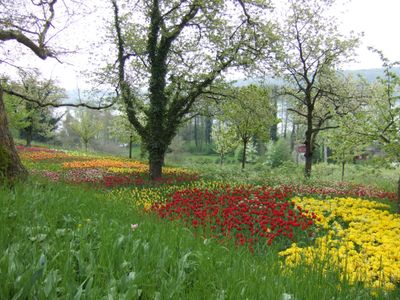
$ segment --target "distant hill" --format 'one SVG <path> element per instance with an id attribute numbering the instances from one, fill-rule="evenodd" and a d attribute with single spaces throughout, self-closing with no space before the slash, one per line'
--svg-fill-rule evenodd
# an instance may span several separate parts
<path id="1" fill-rule="evenodd" d="M 384 68 L 376 68 L 374 69 L 347 70 L 341 71 L 345 74 L 351 74 L 354 76 L 360 75 L 365 78 L 369 82 L 373 82 L 379 76 L 383 76 Z M 265 78 L 267 79 L 258 78 L 240 79 L 236 80 L 233 84 L 238 87 L 245 86 L 252 84 L 258 84 L 263 83 L 269 85 L 281 85 L 285 82 L 281 79 L 277 78 Z M 79 103 L 78 90 L 67 90 L 68 98 L 63 103 Z M 393 71 L 400 76 L 400 67 L 396 67 L 398 68 L 393 68 Z"/>
<path id="2" fill-rule="evenodd" d="M 71 103 L 75 103 L 73 104 L 79 103 L 79 99 L 78 92 L 77 90 L 68 90 L 66 91 L 67 95 L 67 99 L 65 100 L 68 100 L 63 102 L 67 103 L 65 102 Z"/>
<path id="3" fill-rule="evenodd" d="M 352 70 L 344 70 L 344 74 L 360 75 L 365 78 L 368 82 L 372 82 L 372 81 L 376 80 L 377 77 L 382 77 L 384 74 L 384 69 L 382 68 L 378 68 L 374 69 L 370 69 Z M 395 67 L 397 68 L 393 68 L 393 70 L 396 74 L 400 75 L 400 67 Z"/>
<path id="4" fill-rule="evenodd" d="M 384 74 L 384 69 L 382 68 L 377 68 L 373 69 L 369 69 L 351 70 L 344 70 L 342 71 L 345 75 L 350 74 L 354 76 L 355 76 L 359 75 L 363 77 L 369 82 L 373 82 L 378 77 L 382 77 Z M 262 78 L 253 78 L 249 79 L 242 79 L 235 81 L 234 85 L 238 87 L 244 86 L 252 84 L 257 84 L 263 82 L 268 84 L 269 85 L 282 85 L 284 81 L 282 79 L 274 78 L 269 78 L 262 80 Z M 400 67 L 395 67 L 397 68 L 393 68 L 393 71 L 400 76 Z"/>
<path id="5" fill-rule="evenodd" d="M 76 104 L 80 103 L 82 101 L 86 103 L 90 103 L 86 100 L 91 99 L 93 103 L 94 100 L 92 99 L 96 99 L 95 95 L 98 95 L 97 98 L 98 99 L 104 98 L 107 94 L 111 94 L 106 91 L 105 90 L 101 92 L 100 91 L 95 94 L 92 93 L 88 90 L 81 90 L 80 92 L 80 96 L 79 94 L 78 90 L 67 90 L 66 92 L 67 96 L 68 97 L 63 100 L 63 103 L 67 103 Z M 81 97 L 82 100 L 80 100 L 80 97 Z"/>

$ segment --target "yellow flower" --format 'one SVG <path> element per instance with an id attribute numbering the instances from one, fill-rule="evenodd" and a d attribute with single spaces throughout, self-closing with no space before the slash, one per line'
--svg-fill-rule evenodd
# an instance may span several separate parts
<path id="1" fill-rule="evenodd" d="M 337 198 L 322 200 L 306 197 L 302 198 L 296 197 L 293 201 L 307 210 L 315 212 L 322 220 L 316 224 L 328 230 L 326 235 L 315 240 L 314 246 L 301 248 L 294 244 L 289 248 L 279 254 L 285 257 L 285 261 L 288 266 L 300 263 L 313 264 L 317 260 L 329 259 L 334 268 L 341 270 L 344 278 L 348 279 L 351 283 L 362 281 L 367 287 L 391 290 L 395 288 L 396 284 L 400 284 L 400 251 L 396 251 L 400 248 L 400 217 L 387 212 L 388 205 L 371 201 L 354 198 Z M 345 228 L 340 224 L 346 224 Z"/>

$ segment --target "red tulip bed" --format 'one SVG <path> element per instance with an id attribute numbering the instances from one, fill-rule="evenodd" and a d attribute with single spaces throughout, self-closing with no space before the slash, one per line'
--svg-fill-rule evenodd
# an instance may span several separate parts
<path id="1" fill-rule="evenodd" d="M 171 195 L 170 201 L 163 203 L 159 202 L 153 204 L 151 211 L 155 212 L 161 218 L 171 220 L 181 220 L 185 225 L 199 230 L 204 237 L 219 238 L 233 238 L 238 245 L 247 245 L 252 249 L 257 245 L 270 245 L 276 240 L 285 241 L 290 243 L 298 240 L 308 239 L 313 236 L 314 220 L 318 217 L 309 211 L 305 212 L 289 200 L 290 194 L 284 189 L 275 189 L 267 187 L 250 189 L 242 187 L 234 188 L 226 188 L 212 191 L 208 190 L 193 189 L 178 191 Z"/>
<path id="2" fill-rule="evenodd" d="M 42 152 L 55 153 L 60 151 L 56 151 L 58 150 L 42 147 L 28 147 L 21 145 L 16 145 L 16 149 L 20 152 Z"/>

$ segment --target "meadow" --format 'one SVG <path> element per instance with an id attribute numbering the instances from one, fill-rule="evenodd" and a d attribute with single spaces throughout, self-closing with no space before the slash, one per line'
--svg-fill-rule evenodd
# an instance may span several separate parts
<path id="1" fill-rule="evenodd" d="M 0 190 L 1 211 L 0 216 L 0 299 L 291 299 L 400 299 L 400 218 L 394 211 L 396 195 L 387 185 L 367 181 L 369 176 L 364 175 L 365 183 L 358 179 L 347 182 L 332 181 L 335 171 L 315 170 L 319 178 L 306 182 L 301 181 L 294 166 L 290 176 L 283 176 L 288 165 L 271 171 L 261 170 L 235 171 L 227 167 L 194 166 L 187 168 L 168 166 L 164 168 L 165 176 L 159 182 L 150 182 L 147 178 L 148 165 L 144 162 L 108 156 L 65 151 L 39 147 L 26 148 L 19 145 L 20 155 L 31 174 L 28 181 Z"/>

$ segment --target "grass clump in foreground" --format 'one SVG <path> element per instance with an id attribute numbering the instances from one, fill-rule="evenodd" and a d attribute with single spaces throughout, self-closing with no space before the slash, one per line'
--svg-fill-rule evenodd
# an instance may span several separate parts
<path id="1" fill-rule="evenodd" d="M 205 299 L 281 299 L 284 293 L 292 295 L 297 299 L 370 299 L 370 292 L 359 285 L 350 286 L 339 280 L 340 274 L 330 270 L 323 272 L 316 266 L 312 268 L 301 266 L 289 272 L 283 271 L 277 254 L 279 246 L 268 248 L 265 253 L 253 254 L 245 247 L 238 247 L 231 243 L 222 244 L 215 240 L 202 238 L 177 222 L 166 222 L 119 201 L 112 201 L 99 191 L 52 183 L 29 182 L 24 185 L 17 185 L 13 190 L 5 189 L 0 190 L 0 250 L 0 299 L 43 299 L 47 298 L 84 299 Z M 378 298 L 394 299 L 395 295 L 381 293 Z M 136 228 L 130 224 L 139 224 Z"/>

